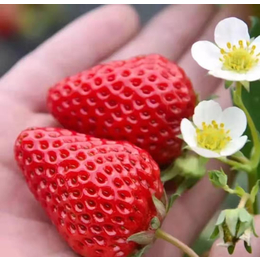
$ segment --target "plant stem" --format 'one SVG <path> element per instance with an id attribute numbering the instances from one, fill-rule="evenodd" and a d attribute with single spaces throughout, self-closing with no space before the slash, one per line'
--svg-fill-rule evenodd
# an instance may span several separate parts
<path id="1" fill-rule="evenodd" d="M 254 146 L 254 149 L 251 156 L 251 165 L 253 169 L 257 167 L 259 163 L 260 151 L 260 143 L 259 139 L 258 132 L 253 121 L 253 120 L 248 111 L 243 103 L 242 98 L 242 86 L 240 82 L 237 82 L 236 84 L 236 88 L 234 92 L 234 102 L 237 106 L 243 110 L 246 115 L 249 128 L 250 128 L 251 133 Z"/>
<path id="2" fill-rule="evenodd" d="M 243 110 L 246 115 L 249 128 L 250 128 L 253 143 L 253 147 L 250 159 L 251 171 L 243 169 L 248 173 L 248 187 L 249 191 L 250 191 L 257 181 L 257 169 L 259 164 L 260 156 L 260 142 L 257 130 L 253 120 L 245 106 L 242 99 L 242 86 L 240 82 L 236 82 L 236 87 L 234 93 L 234 102 L 237 106 Z M 258 213 L 258 202 L 257 197 L 256 199 L 253 206 L 253 213 L 256 214 Z"/>
<path id="3" fill-rule="evenodd" d="M 237 207 L 238 208 L 244 208 L 249 198 L 249 194 L 244 194 L 241 198 L 241 199 Z"/>
<path id="4" fill-rule="evenodd" d="M 243 164 L 239 162 L 225 158 L 226 157 L 218 157 L 220 158 L 215 158 L 222 162 L 231 166 L 237 169 L 239 169 L 243 170 L 247 172 L 251 171 L 251 167 L 247 164 Z"/>
<path id="5" fill-rule="evenodd" d="M 159 238 L 160 238 L 172 244 L 180 249 L 189 256 L 192 257 L 199 257 L 192 249 L 182 242 L 176 238 L 172 236 L 160 229 L 157 229 L 155 233 L 156 237 Z"/>
<path id="6" fill-rule="evenodd" d="M 252 172 L 248 174 L 248 189 L 250 193 L 252 189 L 255 184 L 256 184 L 257 180 L 257 173 L 255 169 L 255 172 Z M 253 212 L 251 213 L 255 214 L 258 214 L 258 197 L 256 194 L 255 200 L 253 206 Z"/>
<path id="7" fill-rule="evenodd" d="M 231 194 L 235 194 L 235 191 L 232 189 L 227 185 L 226 184 L 223 188 L 223 190 Z"/>

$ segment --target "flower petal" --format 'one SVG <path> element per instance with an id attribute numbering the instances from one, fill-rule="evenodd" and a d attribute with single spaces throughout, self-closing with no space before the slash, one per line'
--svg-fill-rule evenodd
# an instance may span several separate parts
<path id="1" fill-rule="evenodd" d="M 260 36 L 259 36 L 255 38 L 252 42 L 249 47 L 251 47 L 255 45 L 256 47 L 254 53 L 256 56 L 259 52 L 260 54 Z"/>
<path id="2" fill-rule="evenodd" d="M 193 147 L 197 145 L 195 138 L 196 136 L 196 131 L 192 123 L 188 119 L 184 118 L 181 122 L 180 128 L 182 135 L 182 136 L 184 140 L 187 144 L 189 147 Z"/>
<path id="3" fill-rule="evenodd" d="M 198 147 L 191 147 L 192 150 L 201 156 L 207 158 L 217 158 L 223 156 L 219 154 L 210 150 Z"/>
<path id="4" fill-rule="evenodd" d="M 230 130 L 230 137 L 233 139 L 240 137 L 244 132 L 247 126 L 247 119 L 245 113 L 240 108 L 234 107 L 229 107 L 223 111 L 220 121 L 220 122 L 224 124 L 225 126 L 224 125 L 225 130 Z"/>
<path id="5" fill-rule="evenodd" d="M 227 43 L 229 42 L 233 45 L 238 45 L 238 41 L 240 40 L 244 40 L 244 43 L 250 40 L 250 38 L 247 24 L 243 21 L 239 19 L 234 17 L 230 17 L 223 20 L 218 23 L 215 29 L 215 34 L 214 32 L 215 40 L 216 44 L 221 48 L 227 49 Z"/>
<path id="6" fill-rule="evenodd" d="M 247 72 L 249 73 L 245 74 L 245 80 L 251 82 L 251 81 L 255 81 L 260 79 L 260 64 L 258 64 L 258 65 L 254 67 L 254 68 Z"/>
<path id="7" fill-rule="evenodd" d="M 213 70 L 222 67 L 222 63 L 219 59 L 221 55 L 220 50 L 216 45 L 208 41 L 199 41 L 195 43 L 194 43 L 191 49 L 191 53 L 194 60 L 202 67 L 207 70 Z"/>
<path id="8" fill-rule="evenodd" d="M 201 129 L 202 127 L 202 122 L 205 122 L 206 124 L 210 124 L 214 119 L 218 123 L 222 113 L 222 109 L 220 105 L 216 101 L 210 100 L 208 101 L 203 101 L 198 104 L 195 108 L 193 117 L 193 121 L 196 126 Z"/>
<path id="9" fill-rule="evenodd" d="M 238 73 L 231 71 L 219 69 L 220 70 L 213 70 L 209 71 L 209 74 L 215 77 L 230 81 L 245 81 L 246 79 L 246 74 Z"/>
<path id="10" fill-rule="evenodd" d="M 247 136 L 243 136 L 232 140 L 226 147 L 226 148 L 221 151 L 221 156 L 229 156 L 234 154 L 238 151 L 244 146 L 247 141 Z"/>

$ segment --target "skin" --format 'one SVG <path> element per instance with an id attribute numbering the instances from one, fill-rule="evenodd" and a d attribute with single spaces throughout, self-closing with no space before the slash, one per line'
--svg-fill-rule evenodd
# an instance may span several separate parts
<path id="1" fill-rule="evenodd" d="M 234 16 L 244 19 L 248 17 L 248 7 L 240 5 L 226 6 L 220 9 L 212 5 L 184 5 L 167 7 L 150 21 L 144 28 L 140 29 L 138 16 L 132 7 L 124 5 L 120 6 L 113 5 L 101 7 L 79 18 L 67 26 L 20 61 L 0 80 L 0 189 L 0 256 L 74 256 L 74 254 L 58 234 L 41 208 L 31 194 L 13 158 L 13 143 L 20 131 L 30 126 L 57 126 L 56 122 L 46 111 L 45 98 L 49 87 L 56 82 L 67 76 L 88 68 L 104 60 L 122 59 L 139 54 L 152 53 L 159 53 L 176 62 L 185 70 L 193 82 L 195 88 L 202 100 L 212 94 L 219 95 L 219 101 L 224 108 L 231 104 L 229 93 L 223 87 L 223 83 L 217 79 L 206 75 L 206 71 L 200 68 L 191 57 L 190 50 L 191 44 L 200 39 L 212 40 L 215 26 L 223 17 Z M 163 229 L 189 245 L 193 243 L 209 220 L 216 211 L 224 198 L 225 194 L 211 185 L 206 175 L 199 183 L 177 200 L 163 224 Z M 157 240 L 147 255 L 152 256 L 178 256 L 183 255 L 179 250 L 163 241 Z M 227 256 L 226 250 L 214 245 L 210 253 L 211 256 Z M 260 240 L 253 239 L 253 256 L 260 256 L 260 247 L 254 247 Z M 236 248 L 235 255 L 247 256 L 240 243 Z M 260 218 L 256 217 L 256 226 L 260 234 Z M 220 168 L 216 162 L 211 162 L 209 168 Z"/>

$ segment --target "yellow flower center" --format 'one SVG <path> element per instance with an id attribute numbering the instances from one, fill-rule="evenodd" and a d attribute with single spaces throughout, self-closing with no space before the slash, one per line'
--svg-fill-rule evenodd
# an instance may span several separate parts
<path id="1" fill-rule="evenodd" d="M 225 131 L 224 125 L 223 123 L 219 124 L 215 121 L 213 120 L 210 125 L 209 123 L 208 126 L 204 121 L 202 124 L 202 129 L 196 129 L 197 137 L 197 144 L 202 148 L 208 149 L 213 151 L 215 152 L 219 152 L 226 147 L 226 146 L 231 140 L 230 135 L 229 137 L 230 130 Z"/>
<path id="2" fill-rule="evenodd" d="M 223 69 L 234 71 L 240 73 L 244 73 L 248 71 L 258 64 L 259 60 L 260 53 L 255 54 L 256 45 L 250 46 L 249 40 L 246 44 L 241 40 L 240 39 L 238 43 L 239 47 L 233 44 L 232 46 L 230 42 L 227 43 L 228 52 L 223 49 L 220 50 L 222 56 L 220 60 L 223 64 Z"/>

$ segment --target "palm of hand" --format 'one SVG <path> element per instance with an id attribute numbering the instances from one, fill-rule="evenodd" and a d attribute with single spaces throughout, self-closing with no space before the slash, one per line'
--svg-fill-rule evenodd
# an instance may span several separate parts
<path id="1" fill-rule="evenodd" d="M 47 112 L 45 105 L 45 98 L 48 87 L 63 77 L 85 69 L 104 59 L 122 59 L 139 54 L 152 53 L 159 53 L 179 63 L 191 78 L 195 88 L 203 98 L 215 93 L 221 97 L 220 101 L 224 107 L 230 103 L 228 95 L 223 95 L 219 80 L 205 76 L 205 71 L 201 70 L 190 57 L 190 45 L 199 38 L 206 38 L 208 34 L 212 35 L 213 28 L 217 22 L 225 16 L 232 14 L 238 16 L 242 8 L 229 7 L 221 11 L 217 11 L 214 6 L 172 6 L 167 8 L 151 21 L 137 36 L 133 37 L 138 28 L 137 16 L 132 9 L 126 6 L 106 6 L 80 18 L 29 55 L 14 67 L 0 82 L 0 116 L 1 120 L 0 133 L 0 229 L 1 256 L 71 256 L 75 255 L 61 239 L 42 209 L 28 189 L 26 184 L 13 158 L 13 147 L 14 141 L 19 132 L 29 126 L 53 126 L 58 125 Z M 204 179 L 177 201 L 165 222 L 163 228 L 186 243 L 192 243 L 215 210 L 217 206 L 221 201 L 223 194 L 211 187 L 206 178 Z M 177 256 L 181 254 L 178 250 L 162 241 L 157 241 L 149 254 L 153 256 Z M 202 17 L 196 15 L 203 13 Z"/>

